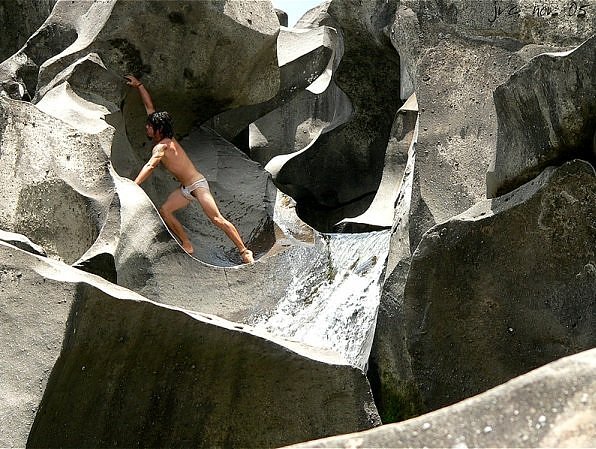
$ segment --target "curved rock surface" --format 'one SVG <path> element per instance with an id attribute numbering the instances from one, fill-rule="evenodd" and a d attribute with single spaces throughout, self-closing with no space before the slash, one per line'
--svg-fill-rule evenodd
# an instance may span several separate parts
<path id="1" fill-rule="evenodd" d="M 479 393 L 535 368 L 572 353 L 596 346 L 596 228 L 596 174 L 591 164 L 576 160 L 557 168 L 550 167 L 536 179 L 505 196 L 480 202 L 464 213 L 436 226 L 427 232 L 413 256 L 404 295 L 404 317 L 408 349 L 412 359 L 413 373 L 426 405 L 432 410 Z"/>
<path id="2" fill-rule="evenodd" d="M 412 250 L 416 247 L 423 234 L 434 225 L 462 212 L 477 202 L 486 198 L 486 171 L 494 160 L 497 138 L 496 108 L 492 93 L 534 56 L 545 51 L 567 50 L 580 44 L 596 31 L 596 14 L 558 14 L 569 2 L 562 0 L 542 4 L 535 10 L 536 1 L 518 0 L 506 3 L 483 0 L 451 0 L 436 2 L 408 0 L 400 2 L 395 21 L 388 34 L 400 56 L 402 92 L 402 98 L 407 98 L 413 91 L 417 94 L 420 110 L 420 131 L 410 226 Z"/>
<path id="3" fill-rule="evenodd" d="M 368 427 L 413 416 L 474 395 L 557 358 L 594 346 L 595 238 L 592 96 L 579 97 L 575 85 L 590 86 L 595 16 L 591 9 L 567 0 L 494 2 L 465 0 L 327 1 L 305 15 L 294 32 L 279 26 L 280 15 L 268 1 L 62 1 L 22 48 L 0 66 L 0 200 L 0 242 L 0 254 L 0 317 L 8 331 L 2 336 L 0 376 L 8 382 L 0 400 L 0 446 L 136 446 L 275 446 Z M 194 258 L 182 251 L 155 209 L 178 184 L 160 169 L 140 188 L 131 181 L 148 158 L 141 101 L 121 77 L 130 72 L 143 77 L 158 106 L 173 113 L 179 140 L 209 181 L 223 213 L 234 222 L 259 260 L 243 267 L 232 244 L 193 206 L 178 214 L 198 249 Z M 591 414 L 552 413 L 535 417 L 536 432 L 505 435 L 507 445 L 585 443 L 576 437 L 590 431 Z M 467 407 L 453 427 L 466 420 L 473 424 L 460 442 L 430 431 L 436 422 L 415 420 L 408 438 L 428 436 L 457 447 L 476 442 L 498 442 L 508 412 L 479 427 L 473 417 L 487 417 L 484 407 Z M 494 160 L 513 173 L 517 190 L 487 201 L 486 167 Z M 524 116 L 525 103 L 513 101 L 528 92 L 528 111 L 542 110 L 529 123 L 551 123 L 554 133 L 524 140 L 517 122 L 506 128 L 505 121 Z M 511 168 L 503 161 L 541 152 L 546 146 L 571 149 Z M 535 87 L 525 78 L 538 69 L 544 82 Z M 336 233 L 322 234 L 298 218 L 296 212 L 312 225 Z M 522 144 L 508 148 L 503 132 Z M 539 392 L 528 386 L 530 403 Z M 272 180 L 296 199 L 276 190 Z M 561 400 L 579 408 L 574 397 Z M 579 155 L 586 161 L 564 162 Z"/>
<path id="4" fill-rule="evenodd" d="M 494 95 L 498 121 L 497 149 L 494 162 L 487 174 L 487 196 L 492 197 L 504 194 L 537 175 L 545 167 L 574 157 L 596 161 L 596 149 L 592 146 L 596 133 L 596 38 L 593 37 L 571 52 L 543 54 L 535 57 L 496 90 Z"/>
<path id="5" fill-rule="evenodd" d="M 596 367 L 596 350 L 593 349 L 552 363 L 510 381 L 483 394 L 435 412 L 402 423 L 386 425 L 373 430 L 295 445 L 290 447 L 317 448 L 424 447 L 546 447 L 593 447 L 596 430 L 596 404 L 594 400 L 596 392 L 596 382 L 593 374 Z"/>
<path id="6" fill-rule="evenodd" d="M 395 211 L 383 287 L 378 310 L 375 334 L 370 356 L 367 374 L 381 418 L 384 423 L 397 422 L 423 413 L 424 409 L 417 384 L 413 379 L 410 354 L 407 349 L 406 338 L 401 319 L 403 315 L 403 295 L 409 270 L 412 253 L 410 248 L 409 229 L 409 218 L 414 180 L 414 169 L 416 162 L 416 147 L 419 131 L 418 112 L 414 111 L 414 96 L 402 107 L 403 111 L 397 119 L 394 128 L 397 136 L 390 143 L 394 151 L 400 158 L 404 156 L 405 145 L 409 144 L 407 151 L 407 161 L 404 170 L 395 207 Z"/>
<path id="7" fill-rule="evenodd" d="M 0 3 L 0 27 L 3 31 L 0 35 L 0 62 L 17 52 L 25 43 L 31 35 L 47 18 L 57 0 L 14 0 L 10 2 L 6 1 Z"/>
<path id="8" fill-rule="evenodd" d="M 340 63 L 332 78 L 349 99 L 352 108 L 352 115 L 344 125 L 322 133 L 308 148 L 286 161 L 275 177 L 276 184 L 295 198 L 301 218 L 321 231 L 330 231 L 341 218 L 363 212 L 371 202 L 381 180 L 384 157 L 395 114 L 401 105 L 399 101 L 399 61 L 396 53 L 382 33 L 382 29 L 393 20 L 396 4 L 392 2 L 378 1 L 364 3 L 351 0 L 334 0 L 316 9 L 309 19 L 308 27 L 326 25 L 342 30 L 344 50 Z M 379 82 L 375 73 L 383 73 L 383 83 Z M 306 26 L 302 20 L 297 26 Z"/>
<path id="9" fill-rule="evenodd" d="M 164 1 L 134 2 L 115 0 L 96 2 L 59 0 L 47 21 L 29 40 L 23 49 L 0 67 L 0 72 L 8 72 L 15 81 L 23 82 L 31 96 L 73 62 L 90 53 L 97 53 L 109 69 L 121 76 L 130 72 L 141 77 L 151 85 L 156 104 L 161 105 L 180 118 L 177 123 L 180 133 L 226 109 L 265 101 L 274 95 L 279 85 L 279 72 L 277 64 L 276 45 L 279 23 L 271 3 L 252 0 L 212 2 L 178 2 Z M 123 110 L 129 120 L 145 113 L 127 102 Z M 145 138 L 140 132 L 132 141 L 133 145 Z M 161 44 L 166 33 L 169 39 L 167 48 Z M 217 70 L 221 66 L 234 67 L 234 70 Z M 217 50 L 218 58 L 211 58 L 210 54 Z M 179 49 L 173 53 L 170 48 Z"/>
<path id="10" fill-rule="evenodd" d="M 104 222 L 107 208 L 111 201 L 114 185 L 109 175 L 107 150 L 110 144 L 111 134 L 108 130 L 97 135 L 81 133 L 42 113 L 35 107 L 27 103 L 0 98 L 0 133 L 2 137 L 2 156 L 0 160 L 0 172 L 3 178 L 13 180 L 0 186 L 0 200 L 2 204 L 0 215 L 0 226 L 3 230 L 23 234 L 46 250 L 49 255 L 72 264 L 84 254 L 97 238 Z"/>
<path id="11" fill-rule="evenodd" d="M 0 305 L 3 325 L 1 352 L 3 362 L 1 370 L 3 385 L 0 407 L 1 445 L 7 447 L 27 447 L 194 446 L 272 447 L 322 436 L 368 428 L 379 423 L 366 378 L 361 370 L 339 363 L 334 355 L 256 333 L 247 327 L 228 322 L 219 318 L 155 304 L 127 290 L 58 262 L 34 256 L 0 242 L 0 274 L 3 301 Z"/>
<path id="12" fill-rule="evenodd" d="M 335 30 L 331 57 L 323 73 L 307 87 L 273 111 L 261 117 L 253 123 L 249 129 L 250 156 L 265 166 L 276 156 L 294 153 L 305 149 L 317 139 L 320 134 L 330 131 L 348 120 L 353 110 L 350 102 L 345 93 L 339 89 L 333 78 L 344 52 L 343 35 L 334 28 L 316 25 L 321 20 L 316 18 L 306 23 L 302 19 L 293 30 L 298 36 L 308 36 L 322 28 Z M 281 162 L 276 163 L 276 168 L 273 172 L 275 177 L 288 158 L 282 158 Z M 326 10 L 326 6 L 322 5 L 312 11 Z"/>
<path id="13" fill-rule="evenodd" d="M 236 109 L 219 114 L 210 121 L 208 125 L 225 138 L 233 142 L 248 153 L 251 139 L 248 129 L 250 125 L 271 111 L 290 101 L 304 89 L 308 88 L 319 79 L 325 76 L 326 69 L 334 58 L 339 39 L 337 31 L 332 28 L 322 26 L 307 30 L 301 30 L 281 28 L 277 43 L 277 51 L 280 74 L 280 84 L 279 91 L 269 100 L 259 104 Z M 280 153 L 285 151 L 281 148 L 276 148 Z M 259 162 L 264 163 L 262 159 L 254 158 Z"/>
<path id="14" fill-rule="evenodd" d="M 369 374 L 380 413 L 385 422 L 406 418 L 420 412 L 419 390 L 412 380 L 411 364 L 415 362 L 417 355 L 408 351 L 406 336 L 403 329 L 409 325 L 404 317 L 404 292 L 407 276 L 425 278 L 427 267 L 411 267 L 410 255 L 415 251 L 426 232 L 438 223 L 445 222 L 486 197 L 486 171 L 498 153 L 505 162 L 507 148 L 497 149 L 497 110 L 493 92 L 536 55 L 548 51 L 571 50 L 594 34 L 596 14 L 565 10 L 566 1 L 557 1 L 535 7 L 537 3 L 523 0 L 507 3 L 488 1 L 456 1 L 426 2 L 414 0 L 400 2 L 394 23 L 388 33 L 400 57 L 402 99 L 415 92 L 419 103 L 419 130 L 408 219 L 398 214 L 393 227 L 409 234 L 406 239 L 393 239 L 378 321 Z M 509 290 L 506 281 L 494 278 L 495 289 Z M 503 114 L 522 115 L 512 103 L 510 112 L 503 109 Z M 467 282 L 471 273 L 459 275 Z M 590 120 L 588 115 L 574 120 Z M 570 256 L 565 263 L 571 263 L 574 256 Z M 410 246 L 409 250 L 404 249 L 404 242 Z"/>
<path id="15" fill-rule="evenodd" d="M 351 231 L 379 229 L 385 228 L 392 229 L 395 219 L 395 209 L 400 197 L 400 192 L 408 176 L 407 170 L 408 160 L 412 154 L 416 144 L 418 135 L 418 104 L 414 93 L 398 111 L 391 132 L 389 143 L 386 150 L 383 174 L 380 185 L 370 206 L 363 214 L 352 218 L 345 218 L 337 224 L 336 229 L 340 229 L 344 232 Z"/>

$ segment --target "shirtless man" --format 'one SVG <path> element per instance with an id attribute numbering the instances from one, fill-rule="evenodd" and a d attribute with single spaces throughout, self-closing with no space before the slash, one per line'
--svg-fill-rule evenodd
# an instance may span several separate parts
<path id="1" fill-rule="evenodd" d="M 206 179 L 196 168 L 184 150 L 174 137 L 172 122 L 168 113 L 164 111 L 156 112 L 150 95 L 141 82 L 135 77 L 131 75 L 126 75 L 127 84 L 138 90 L 148 115 L 147 121 L 145 126 L 147 135 L 154 144 L 150 160 L 140 171 L 134 182 L 139 186 L 151 175 L 153 171 L 160 163 L 181 182 L 181 187 L 172 192 L 158 211 L 167 225 L 180 240 L 183 248 L 189 254 L 193 254 L 193 247 L 189 238 L 183 227 L 174 214 L 178 210 L 188 206 L 192 201 L 196 199 L 209 219 L 218 227 L 223 230 L 236 246 L 244 263 L 254 263 L 252 251 L 246 248 L 236 227 L 222 216 L 211 193 Z"/>

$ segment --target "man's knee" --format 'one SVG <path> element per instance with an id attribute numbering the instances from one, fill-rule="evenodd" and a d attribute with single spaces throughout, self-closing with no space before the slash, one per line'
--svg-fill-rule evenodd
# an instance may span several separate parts
<path id="1" fill-rule="evenodd" d="M 163 205 L 158 209 L 159 214 L 163 217 L 164 216 L 169 216 L 173 213 L 172 212 L 167 206 Z"/>

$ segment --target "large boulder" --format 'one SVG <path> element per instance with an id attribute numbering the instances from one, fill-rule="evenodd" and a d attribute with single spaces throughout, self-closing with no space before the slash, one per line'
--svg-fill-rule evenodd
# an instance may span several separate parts
<path id="1" fill-rule="evenodd" d="M 297 28 L 327 25 L 342 31 L 344 51 L 339 64 L 333 74 L 333 80 L 349 100 L 336 103 L 340 111 L 347 110 L 352 114 L 340 127 L 334 117 L 324 119 L 321 124 L 314 124 L 320 131 L 316 139 L 306 148 L 285 162 L 275 175 L 275 181 L 279 188 L 292 195 L 297 200 L 297 209 L 304 220 L 322 231 L 332 230 L 335 224 L 346 216 L 353 216 L 364 212 L 372 200 L 381 180 L 385 153 L 395 115 L 401 104 L 399 100 L 399 61 L 395 51 L 383 34 L 383 28 L 392 23 L 396 6 L 395 2 L 376 1 L 363 3 L 353 0 L 334 0 L 324 4 L 298 23 Z M 293 148 L 295 143 L 290 140 L 288 148 Z M 383 80 L 378 80 L 379 73 L 383 74 Z M 333 129 L 324 129 L 334 123 Z M 310 134 L 308 128 L 300 129 Z M 325 108 L 331 112 L 336 108 Z M 332 100 L 338 97 L 331 95 Z"/>
<path id="2" fill-rule="evenodd" d="M 0 161 L 0 173 L 4 179 L 11 179 L 11 183 L 3 183 L 0 187 L 0 226 L 3 230 L 23 234 L 35 243 L 43 247 L 49 256 L 71 264 L 81 257 L 97 238 L 105 221 L 107 209 L 112 200 L 114 184 L 109 173 L 108 155 L 112 134 L 108 128 L 97 134 L 82 133 L 47 115 L 28 103 L 0 98 L 0 133 L 2 137 L 2 157 Z"/>
<path id="3" fill-rule="evenodd" d="M 487 392 L 454 405 L 402 423 L 387 425 L 368 431 L 299 444 L 290 447 L 299 448 L 444 447 L 460 448 L 477 447 L 526 447 L 530 448 L 575 447 L 594 447 L 596 431 L 596 381 L 594 375 L 596 368 L 596 349 L 562 359 L 512 380 Z"/>
<path id="4" fill-rule="evenodd" d="M 505 196 L 480 202 L 462 214 L 428 230 L 413 256 L 403 299 L 403 317 L 396 322 L 405 325 L 408 350 L 411 356 L 413 373 L 427 407 L 432 410 L 477 394 L 530 370 L 567 355 L 593 347 L 596 343 L 596 261 L 594 253 L 596 246 L 596 175 L 593 167 L 584 161 L 572 161 L 558 168 L 550 167 L 537 178 Z"/>
<path id="5" fill-rule="evenodd" d="M 533 59 L 496 90 L 494 94 L 498 123 L 497 148 L 494 161 L 487 174 L 487 195 L 491 197 L 504 194 L 534 177 L 548 165 L 575 157 L 596 160 L 596 149 L 593 145 L 596 126 L 596 37 L 592 37 L 572 52 L 542 54 Z"/>
<path id="6" fill-rule="evenodd" d="M 0 129 L 3 137 L 0 173 L 13 181 L 0 186 L 0 229 L 25 236 L 51 257 L 80 267 L 140 292 L 155 300 L 202 311 L 202 304 L 210 304 L 201 293 L 203 288 L 213 300 L 212 304 L 219 304 L 221 300 L 213 284 L 226 283 L 224 272 L 186 255 L 169 233 L 152 203 L 139 187 L 116 174 L 110 164 L 110 154 L 119 131 L 100 119 L 99 105 L 83 100 L 66 81 L 48 92 L 39 105 L 64 119 L 54 118 L 29 103 L 0 98 Z M 209 161 L 206 172 L 213 182 L 225 213 L 232 215 L 248 241 L 255 239 L 264 253 L 273 242 L 272 222 L 273 204 L 267 200 L 267 190 L 271 185 L 266 173 L 253 167 L 251 173 L 244 169 L 251 164 L 243 156 L 237 159 L 236 177 L 223 178 L 218 182 L 216 168 L 222 165 L 219 152 L 206 153 Z M 238 265 L 237 251 L 230 252 L 232 244 L 215 232 L 215 226 L 201 222 L 207 230 L 201 239 L 198 254 L 213 265 Z M 262 302 L 252 294 L 251 286 L 244 280 L 247 291 L 243 295 L 244 300 L 234 301 L 233 311 L 245 310 L 248 303 L 263 308 Z M 161 289 L 179 275 L 183 277 L 190 273 L 204 280 L 193 286 L 181 281 L 182 290 Z M 183 219 L 191 229 L 198 229 L 193 219 L 202 212 L 195 206 Z M 289 280 L 280 275 L 281 284 L 273 283 L 271 298 L 277 297 Z M 242 179 L 247 179 L 246 193 L 236 193 L 239 185 L 244 185 Z M 180 273 L 172 273 L 171 263 L 184 266 Z M 230 278 L 251 276 L 235 270 Z M 209 312 L 217 314 L 218 306 L 206 306 Z M 205 143 L 206 148 L 217 149 L 217 139 L 210 145 Z M 163 271 L 156 267 L 166 259 Z M 239 198 L 251 199 L 252 206 Z M 256 221 L 243 219 L 255 216 Z M 62 120 L 72 121 L 71 127 Z M 224 156 L 234 162 L 229 153 Z M 159 176 L 154 180 L 159 185 Z"/>
<path id="7" fill-rule="evenodd" d="M 35 269 L 44 266 L 50 268 L 52 265 L 34 257 L 15 247 L 0 242 L 0 321 L 2 328 L 0 335 L 0 376 L 2 380 L 2 387 L 0 391 L 0 447 L 25 447 L 30 429 L 35 417 L 53 367 L 59 356 L 71 308 L 76 295 L 76 289 L 66 287 L 60 280 L 38 274 Z"/>
<path id="8" fill-rule="evenodd" d="M 567 50 L 578 45 L 593 34 L 596 28 L 596 14 L 568 10 L 569 2 L 558 0 L 536 7 L 536 2 L 528 0 L 515 0 L 506 4 L 487 0 L 455 0 L 437 1 L 405 0 L 400 3 L 394 24 L 388 33 L 400 57 L 402 94 L 403 99 L 416 92 L 420 108 L 420 132 L 410 224 L 412 251 L 416 248 L 423 234 L 434 225 L 462 212 L 486 196 L 486 171 L 494 159 L 497 143 L 496 107 L 493 92 L 534 56 L 545 51 Z"/>
<path id="9" fill-rule="evenodd" d="M 0 271 L 3 300 L 1 304 L 3 328 L 1 349 L 3 389 L 0 398 L 0 440 L 5 447 L 96 447 L 115 446 L 124 447 L 191 446 L 272 447 L 324 436 L 366 429 L 379 423 L 366 378 L 361 370 L 342 364 L 333 354 L 256 333 L 252 329 L 211 316 L 155 304 L 132 292 L 51 259 L 37 257 L 0 242 Z"/>
<path id="10" fill-rule="evenodd" d="M 305 30 L 300 30 L 281 28 L 278 38 L 277 51 L 280 74 L 280 85 L 279 90 L 274 97 L 265 102 L 224 112 L 214 117 L 208 124 L 223 137 L 233 142 L 248 153 L 251 140 L 249 129 L 250 125 L 273 110 L 291 101 L 302 92 L 326 77 L 329 65 L 333 63 L 340 39 L 336 30 L 329 27 L 323 26 Z M 253 158 L 259 162 L 264 164 L 260 158 Z M 275 146 L 276 142 L 270 142 Z"/>
<path id="11" fill-rule="evenodd" d="M 400 2 L 393 25 L 388 33 L 400 57 L 402 99 L 416 92 L 419 105 L 419 127 L 408 217 L 397 216 L 395 225 L 406 229 L 409 252 L 403 246 L 404 242 L 393 238 L 372 355 L 370 376 L 382 417 L 387 420 L 402 419 L 420 411 L 416 382 L 412 381 L 410 366 L 415 355 L 407 350 L 404 311 L 404 291 L 408 274 L 411 278 L 426 277 L 417 264 L 410 266 L 409 254 L 413 254 L 425 233 L 438 223 L 445 222 L 486 197 L 486 169 L 494 161 L 497 145 L 497 112 L 493 92 L 536 55 L 543 52 L 572 49 L 594 33 L 594 15 L 579 11 L 562 9 L 567 3 L 558 0 L 536 8 L 535 2 L 521 0 L 504 4 L 492 1 L 429 1 L 408 0 Z"/>
<path id="12" fill-rule="evenodd" d="M 177 116 L 180 133 L 226 109 L 266 101 L 278 91 L 279 73 L 275 46 L 280 25 L 271 3 L 262 1 L 184 2 L 159 1 L 137 2 L 114 0 L 96 2 L 59 0 L 50 17 L 17 54 L 0 67 L 3 78 L 22 83 L 31 96 L 74 62 L 90 53 L 97 53 L 109 69 L 120 76 L 130 73 L 140 76 L 151 86 L 157 105 L 166 108 Z M 132 119 L 144 114 L 135 100 L 133 104 L 126 102 L 124 109 L 126 117 Z M 145 137 L 140 133 L 133 138 L 133 144 Z"/>
<path id="13" fill-rule="evenodd" d="M 54 221 L 44 222 L 43 211 L 36 202 L 27 202 L 14 218 L 2 224 L 7 231 L 30 234 L 35 242 L 39 236 L 32 230 L 15 227 L 14 220 L 29 217 L 25 222 L 39 230 L 42 244 L 51 255 L 132 290 L 160 303 L 213 314 L 242 323 L 262 323 L 285 307 L 285 300 L 309 289 L 322 292 L 341 286 L 344 290 L 362 277 L 366 283 L 351 291 L 351 300 L 339 308 L 322 298 L 329 322 L 324 339 L 312 340 L 308 334 L 296 336 L 291 329 L 303 327 L 304 315 L 289 318 L 283 327 L 276 326 L 276 333 L 283 337 L 291 336 L 317 346 L 335 350 L 348 362 L 363 369 L 369 353 L 379 292 L 378 270 L 382 270 L 385 262 L 383 238 L 376 240 L 376 251 L 365 235 L 359 244 L 373 253 L 368 255 L 342 251 L 349 257 L 332 257 L 325 239 L 319 237 L 315 245 L 294 242 L 275 250 L 261 262 L 251 266 L 233 267 L 240 262 L 234 245 L 205 218 L 200 208 L 194 205 L 181 212 L 179 217 L 196 245 L 196 258 L 186 255 L 166 229 L 155 208 L 178 184 L 164 171 L 158 170 L 144 186 L 148 195 L 132 182 L 119 176 L 109 163 L 110 155 L 114 166 L 134 176 L 121 154 L 128 153 L 127 161 L 136 163 L 138 170 L 143 162 L 135 159 L 122 132 L 123 120 L 115 105 L 84 80 L 97 78 L 85 75 L 95 72 L 98 78 L 105 68 L 94 55 L 79 60 L 60 76 L 35 107 L 27 103 L 5 100 L 9 126 L 5 130 L 9 158 L 4 158 L 0 167 L 7 173 L 18 173 L 17 183 L 4 187 L 7 210 L 11 198 L 20 194 L 23 182 L 31 177 L 55 179 L 55 183 L 68 183 L 72 177 L 85 186 L 84 194 L 93 207 L 76 214 L 66 213 L 59 208 L 76 203 L 65 193 L 57 190 L 46 200 L 58 213 L 59 224 L 66 230 L 90 227 L 94 232 L 89 239 L 78 241 L 79 246 L 71 245 L 73 237 L 69 232 L 50 233 L 44 230 L 55 227 Z M 207 177 L 223 213 L 236 224 L 248 244 L 259 257 L 268 252 L 274 242 L 273 206 L 275 191 L 267 173 L 228 142 L 203 127 L 181 140 L 191 158 Z M 72 135 L 80 138 L 71 143 L 82 146 L 77 155 L 85 162 L 70 166 L 66 174 L 47 173 L 33 164 L 26 176 L 19 173 L 26 171 L 19 161 L 26 162 L 40 151 L 46 150 L 40 160 L 49 159 L 42 167 L 59 164 L 51 162 L 65 149 L 58 144 Z M 58 240 L 61 247 L 79 250 L 67 259 L 52 249 Z M 328 272 L 319 268 L 333 265 L 347 275 L 328 278 Z M 33 135 L 22 123 L 34 122 L 40 134 Z M 356 273 L 348 273 L 355 262 L 363 268 Z M 349 248 L 351 242 L 338 239 L 338 244 Z M 360 325 L 355 329 L 352 317 L 357 315 Z M 24 117 L 12 118 L 14 108 Z M 311 264 L 314 259 L 321 260 L 321 266 Z M 301 286 L 295 282 L 298 278 L 306 280 Z M 99 204 L 92 203 L 99 198 L 103 201 Z"/>

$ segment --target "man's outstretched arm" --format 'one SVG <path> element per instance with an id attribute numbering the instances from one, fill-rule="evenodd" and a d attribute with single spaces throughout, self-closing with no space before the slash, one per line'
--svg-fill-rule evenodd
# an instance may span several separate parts
<path id="1" fill-rule="evenodd" d="M 153 104 L 152 99 L 148 91 L 144 86 L 137 78 L 132 75 L 126 75 L 125 77 L 127 80 L 127 84 L 132 87 L 138 90 L 148 115 L 156 111 Z"/>
<path id="2" fill-rule="evenodd" d="M 165 145 L 159 144 L 154 147 L 152 156 L 150 160 L 143 167 L 137 176 L 134 182 L 138 185 L 141 185 L 145 180 L 149 178 L 153 171 L 159 164 L 164 155 L 165 151 Z"/>

